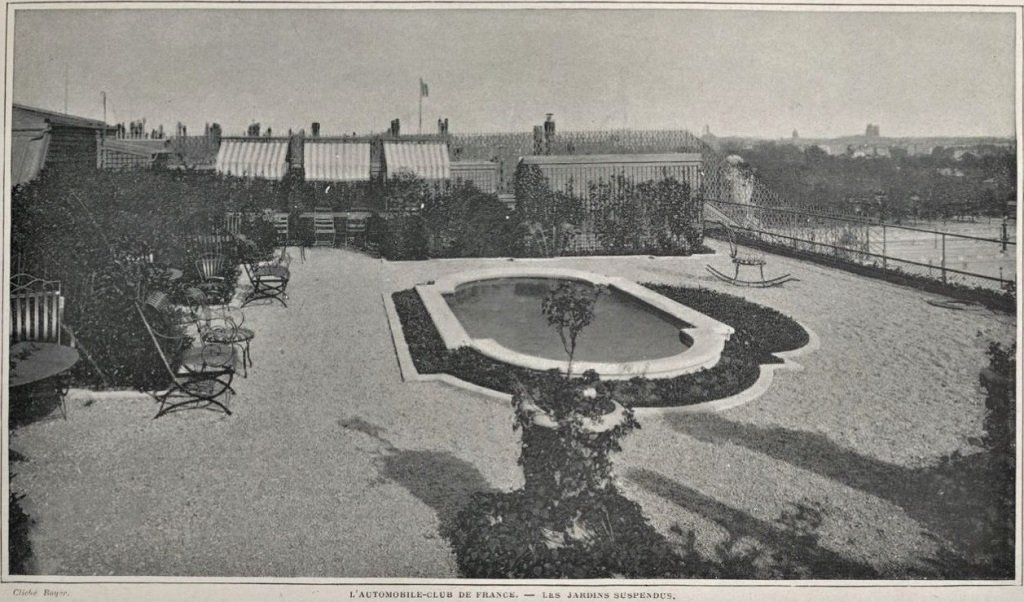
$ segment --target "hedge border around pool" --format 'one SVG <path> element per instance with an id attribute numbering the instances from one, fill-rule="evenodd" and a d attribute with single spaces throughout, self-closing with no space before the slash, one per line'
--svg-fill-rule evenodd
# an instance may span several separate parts
<path id="1" fill-rule="evenodd" d="M 736 331 L 726 346 L 719 363 L 707 370 L 672 378 L 652 380 L 640 377 L 627 381 L 604 381 L 615 387 L 618 398 L 645 414 L 669 411 L 696 411 L 719 410 L 745 403 L 763 394 L 771 383 L 775 368 L 802 369 L 792 358 L 818 348 L 818 340 L 814 333 L 791 318 L 771 308 L 756 304 L 739 297 L 707 289 L 644 283 L 646 287 L 732 326 Z M 536 376 L 536 372 L 499 362 L 467 347 L 448 351 L 414 288 L 382 295 L 404 380 L 438 380 L 498 399 L 509 400 L 512 380 Z"/>

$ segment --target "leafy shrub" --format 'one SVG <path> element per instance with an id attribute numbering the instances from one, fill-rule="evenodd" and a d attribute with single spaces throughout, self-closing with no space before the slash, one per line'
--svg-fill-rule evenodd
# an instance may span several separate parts
<path id="1" fill-rule="evenodd" d="M 650 526 L 637 505 L 619 494 L 612 479 L 610 454 L 621 450 L 620 439 L 639 426 L 631 411 L 612 401 L 610 391 L 591 371 L 575 382 L 556 373 L 539 374 L 519 383 L 512 402 L 515 409 L 514 428 L 522 432 L 520 460 L 526 482 L 522 490 L 509 493 L 477 494 L 459 516 L 447 535 L 453 546 L 462 575 L 477 578 L 585 578 L 608 577 L 672 577 L 684 571 L 683 561 L 668 542 Z"/>
<path id="2" fill-rule="evenodd" d="M 398 314 L 401 318 L 403 333 L 416 369 L 422 373 L 434 373 L 443 372 L 446 364 L 444 355 L 437 353 L 438 349 L 444 349 L 444 343 L 431 318 L 415 289 L 408 289 L 393 294 L 392 298 Z"/>
<path id="3" fill-rule="evenodd" d="M 620 175 L 593 183 L 590 187 L 587 205 L 591 207 L 602 250 L 611 254 L 635 253 L 665 255 L 688 255 L 702 248 L 703 236 L 701 214 L 702 200 L 692 197 L 689 184 L 671 177 L 657 181 L 636 182 L 632 179 Z"/>
<path id="4" fill-rule="evenodd" d="M 613 416 L 617 406 L 613 400 L 612 387 L 599 380 L 595 372 L 589 371 L 576 380 L 563 377 L 556 372 L 543 373 L 516 384 L 512 402 L 516 412 L 514 428 L 522 432 L 522 448 L 519 461 L 524 470 L 525 490 L 555 503 L 566 522 L 557 525 L 564 528 L 572 518 L 572 500 L 579 496 L 593 497 L 612 487 L 610 453 L 621 451 L 619 440 L 638 426 L 631 409 L 624 409 L 619 416 Z"/>
<path id="5" fill-rule="evenodd" d="M 383 210 L 378 182 L 324 182 L 302 181 L 296 184 L 293 198 L 295 205 L 304 210 L 312 210 L 318 207 L 325 207 L 337 212 L 358 209 Z"/>
<path id="6" fill-rule="evenodd" d="M 928 505 L 933 521 L 940 525 L 953 524 L 956 537 L 949 540 L 953 545 L 939 548 L 936 558 L 930 560 L 935 573 L 947 579 L 1012 579 L 1014 575 L 1014 545 L 1018 524 L 1015 520 L 1015 449 L 1016 445 L 1015 424 L 1015 343 L 1007 347 L 992 342 L 988 349 L 989 365 L 980 371 L 980 382 L 986 392 L 984 426 L 984 435 L 979 442 L 982 452 L 963 455 L 957 450 L 941 459 L 928 475 L 928 483 L 934 483 L 940 497 Z"/>
<path id="7" fill-rule="evenodd" d="M 483 193 L 471 183 L 461 182 L 427 201 L 423 212 L 429 245 L 429 254 L 434 257 L 488 257 L 513 255 L 517 252 L 519 235 L 508 211 L 495 194 Z"/>
<path id="8" fill-rule="evenodd" d="M 515 183 L 516 211 L 509 212 L 495 194 L 482 193 L 472 183 L 460 182 L 450 187 L 433 186 L 409 174 L 401 174 L 367 191 L 380 199 L 372 206 L 384 208 L 387 218 L 380 223 L 380 249 L 385 258 L 399 260 L 433 257 L 540 257 L 587 253 L 636 254 L 688 254 L 704 251 L 700 200 L 691 196 L 689 186 L 672 178 L 635 184 L 629 179 L 619 178 L 614 185 L 604 182 L 592 186 L 590 199 L 585 201 L 571 191 L 552 191 L 540 169 L 534 165 L 520 165 L 517 169 Z M 598 238 L 604 241 L 597 249 L 586 249 L 581 242 L 595 225 L 606 230 Z M 630 221 L 625 218 L 638 211 L 643 213 L 643 220 Z M 593 206 L 603 207 L 601 212 L 588 211 Z"/>
<path id="9" fill-rule="evenodd" d="M 1013 567 L 1015 532 L 1015 488 L 1016 436 L 1015 432 L 1016 382 L 1016 344 L 1005 347 L 993 342 L 988 351 L 990 363 L 988 368 L 982 371 L 981 382 L 986 391 L 986 412 L 984 422 L 985 435 L 983 443 L 986 449 L 987 466 L 983 472 L 989 476 L 983 480 L 993 490 L 991 497 L 995 507 L 993 515 L 988 517 L 993 532 L 1003 534 L 1002 538 L 993 537 L 994 564 L 1008 578 L 1013 575 Z"/>
<path id="10" fill-rule="evenodd" d="M 520 164 L 517 168 L 515 175 L 516 219 L 526 239 L 525 251 L 527 256 L 560 256 L 566 254 L 585 217 L 583 201 L 570 193 L 551 191 L 547 180 L 537 165 Z"/>
<path id="11" fill-rule="evenodd" d="M 422 260 L 428 258 L 428 241 L 423 216 L 416 214 L 411 214 L 386 218 L 384 222 L 383 236 L 380 247 L 381 255 L 388 260 Z"/>
<path id="12" fill-rule="evenodd" d="M 809 335 L 798 323 L 778 311 L 749 302 L 740 297 L 704 289 L 646 284 L 653 290 L 733 327 L 735 332 L 725 345 L 719 362 L 711 368 L 673 378 L 659 379 L 636 378 L 605 383 L 620 402 L 637 407 L 655 407 L 688 405 L 727 397 L 751 387 L 760 375 L 760 364 L 781 363 L 773 354 L 801 348 L 809 342 Z M 411 289 L 394 293 L 393 298 L 414 363 L 421 373 L 448 373 L 468 382 L 506 393 L 513 393 L 516 382 L 526 382 L 539 373 L 500 362 L 467 347 L 448 351 L 415 290 Z"/>
<path id="13" fill-rule="evenodd" d="M 242 224 L 241 233 L 253 244 L 247 248 L 241 249 L 242 255 L 241 260 L 252 261 L 268 260 L 273 255 L 277 246 L 277 231 L 273 223 L 269 211 L 257 214 L 249 214 Z"/>
<path id="14" fill-rule="evenodd" d="M 30 572 L 30 563 L 33 555 L 29 533 L 31 526 L 34 522 L 24 511 L 20 504 L 20 499 L 24 496 L 18 495 L 11 491 L 9 495 L 9 532 L 8 547 L 10 567 L 9 574 L 14 575 L 24 575 Z"/>
<path id="15" fill-rule="evenodd" d="M 383 248 L 386 236 L 387 221 L 378 214 L 373 214 L 366 219 L 365 226 L 366 227 L 363 239 L 363 245 L 369 252 L 378 253 L 383 257 Z"/>
<path id="16" fill-rule="evenodd" d="M 629 254 L 688 255 L 703 249 L 702 200 L 691 193 L 689 184 L 672 178 L 638 182 L 622 174 L 592 182 L 583 195 L 574 194 L 571 185 L 567 191 L 552 191 L 542 171 L 536 165 L 520 165 L 516 172 L 515 189 L 518 219 L 526 234 L 529 249 L 534 255 L 553 256 L 582 251 L 610 254 Z M 597 244 L 593 249 L 576 244 L 578 237 L 596 233 Z"/>
<path id="17" fill-rule="evenodd" d="M 313 220 L 307 219 L 302 219 L 300 208 L 293 208 L 289 215 L 289 237 L 294 241 L 303 246 L 310 247 L 314 245 L 315 241 L 315 233 Z"/>
<path id="18" fill-rule="evenodd" d="M 279 205 L 281 191 L 275 183 L 244 180 L 203 173 L 151 170 L 107 171 L 67 168 L 44 171 L 36 181 L 12 190 L 11 250 L 16 270 L 59 281 L 66 299 L 65 321 L 91 359 L 76 365 L 76 377 L 87 381 L 102 380 L 109 385 L 148 388 L 163 377 L 158 357 L 132 303 L 154 289 L 172 293 L 175 285 L 193 285 L 198 279 L 194 261 L 199 251 L 192 242 L 196 234 L 214 233 L 223 227 L 226 211 L 250 212 Z M 228 297 L 238 276 L 239 253 L 231 247 L 223 276 L 229 285 L 223 292 Z M 170 282 L 165 272 L 139 259 L 152 256 L 157 263 L 180 268 L 185 275 L 176 283 Z M 268 234 L 265 228 L 259 237 L 263 242 Z"/>
<path id="19" fill-rule="evenodd" d="M 732 338 L 743 343 L 744 348 L 760 363 L 781 363 L 772 354 L 801 348 L 809 342 L 809 334 L 791 318 L 774 309 L 750 302 L 742 297 L 700 288 L 680 287 L 654 283 L 644 283 L 646 287 L 677 302 L 733 327 L 736 332 Z"/>
<path id="20" fill-rule="evenodd" d="M 637 504 L 613 490 L 579 501 L 583 510 L 579 520 L 586 523 L 602 524 L 609 535 L 588 543 L 577 542 L 558 548 L 544 546 L 544 529 L 553 509 L 543 501 L 520 490 L 509 493 L 476 493 L 455 521 L 459 528 L 445 534 L 452 543 L 460 573 L 465 577 L 494 579 L 509 578 L 675 578 L 692 572 L 664 537 L 657 533 L 646 520 Z"/>
<path id="21" fill-rule="evenodd" d="M 1016 344 L 1005 347 L 997 343 L 991 343 L 988 350 L 990 365 L 982 373 L 981 382 L 986 391 L 986 413 L 984 423 L 986 448 L 1008 453 L 1012 459 L 1015 445 L 1014 426 L 1015 395 L 1016 387 Z"/>

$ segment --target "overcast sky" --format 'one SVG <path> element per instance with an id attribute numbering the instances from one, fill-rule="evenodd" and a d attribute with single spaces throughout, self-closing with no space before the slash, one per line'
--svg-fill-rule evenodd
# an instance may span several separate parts
<path id="1" fill-rule="evenodd" d="M 434 131 L 438 117 L 449 117 L 452 132 L 524 131 L 554 112 L 559 129 L 686 128 L 698 133 L 706 123 L 715 134 L 788 137 L 795 128 L 804 138 L 862 133 L 868 122 L 880 124 L 882 136 L 933 135 L 1014 135 L 1014 15 L 1010 13 L 914 13 L 657 10 L 208 10 L 19 10 L 15 16 L 14 101 L 63 112 L 68 69 L 67 112 L 102 118 L 101 91 L 106 91 L 108 123 L 146 117 L 147 128 L 184 122 L 192 133 L 201 133 L 204 122 L 221 122 L 226 134 L 240 134 L 252 118 L 282 134 L 320 120 L 323 134 L 381 131 L 397 116 L 405 132 L 416 132 L 419 77 L 430 86 L 423 104 L 424 131 Z"/>

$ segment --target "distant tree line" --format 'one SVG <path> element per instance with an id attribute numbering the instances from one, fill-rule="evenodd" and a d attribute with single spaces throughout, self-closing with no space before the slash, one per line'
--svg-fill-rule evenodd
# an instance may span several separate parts
<path id="1" fill-rule="evenodd" d="M 1016 157 L 1014 151 L 993 147 L 976 153 L 967 152 L 956 158 L 953 150 L 937 146 L 930 155 L 911 156 L 897 146 L 890 149 L 891 156 L 855 157 L 848 155 L 830 155 L 820 147 L 812 146 L 802 150 L 796 145 L 765 143 L 750 149 L 724 149 L 727 154 L 737 154 L 744 160 L 737 167 L 752 174 L 778 194 L 788 205 L 841 210 L 888 221 L 947 218 L 984 215 L 1003 216 L 1008 203 L 1016 198 Z"/>

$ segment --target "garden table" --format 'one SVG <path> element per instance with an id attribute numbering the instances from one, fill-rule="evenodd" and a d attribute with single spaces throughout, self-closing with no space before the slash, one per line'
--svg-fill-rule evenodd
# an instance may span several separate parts
<path id="1" fill-rule="evenodd" d="M 243 377 L 247 377 L 247 367 L 251 367 L 252 363 L 250 349 L 250 343 L 255 338 L 255 333 L 252 329 L 241 327 L 215 327 L 206 330 L 203 336 L 204 342 L 235 346 L 239 348 L 242 354 Z"/>
<path id="2" fill-rule="evenodd" d="M 57 376 L 73 367 L 79 359 L 79 353 L 73 348 L 54 343 L 24 341 L 12 345 L 10 349 L 10 370 L 9 387 L 12 389 L 25 386 Z M 62 386 L 57 385 L 56 389 L 60 398 L 62 413 L 66 419 L 66 411 L 64 405 L 64 395 L 65 391 Z"/>

